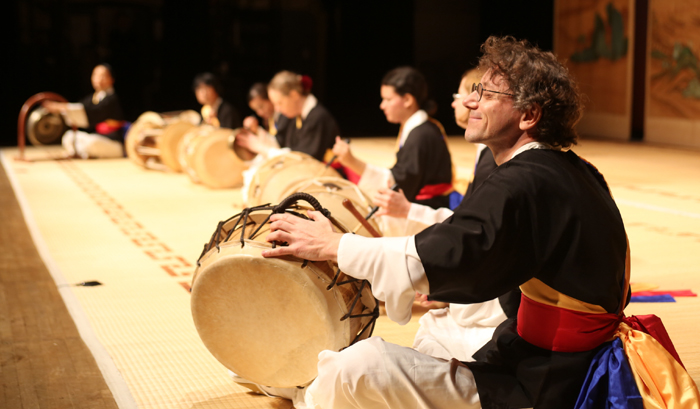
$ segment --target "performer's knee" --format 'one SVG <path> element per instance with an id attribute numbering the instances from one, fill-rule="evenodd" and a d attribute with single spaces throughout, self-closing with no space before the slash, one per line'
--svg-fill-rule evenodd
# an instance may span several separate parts
<path id="1" fill-rule="evenodd" d="M 357 391 L 363 391 L 369 383 L 373 383 L 375 388 L 377 387 L 373 378 L 377 376 L 383 363 L 382 353 L 384 341 L 378 337 L 373 337 L 357 343 L 340 352 L 324 351 L 319 354 L 318 375 L 310 390 L 316 403 L 321 407 L 325 408 L 332 403 L 340 407 L 339 402 L 346 402 L 347 407 L 354 407 Z"/>

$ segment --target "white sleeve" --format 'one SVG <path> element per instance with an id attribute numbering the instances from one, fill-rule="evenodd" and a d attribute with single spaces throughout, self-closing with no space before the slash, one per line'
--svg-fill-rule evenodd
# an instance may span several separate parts
<path id="1" fill-rule="evenodd" d="M 346 233 L 341 239 L 338 251 L 338 265 L 343 272 L 353 277 L 369 281 L 372 287 L 372 291 L 376 298 L 385 302 L 388 317 L 403 326 L 410 321 L 416 291 L 425 294 L 429 294 L 429 284 L 416 249 L 414 236 L 397 237 L 370 238 Z"/>
<path id="2" fill-rule="evenodd" d="M 393 175 L 389 169 L 382 168 L 368 163 L 365 167 L 357 186 L 371 198 L 376 196 L 379 189 L 388 188 L 392 186 L 395 182 Z"/>
<path id="3" fill-rule="evenodd" d="M 440 223 L 452 215 L 453 211 L 449 209 L 445 208 L 434 209 L 428 206 L 412 203 L 411 204 L 407 219 L 429 225 Z"/>

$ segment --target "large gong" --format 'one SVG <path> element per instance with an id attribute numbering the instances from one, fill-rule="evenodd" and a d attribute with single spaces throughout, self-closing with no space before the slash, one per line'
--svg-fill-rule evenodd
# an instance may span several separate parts
<path id="1" fill-rule="evenodd" d="M 27 136 L 31 143 L 36 146 L 47 145 L 54 143 L 59 140 L 68 128 L 63 118 L 60 114 L 55 114 L 48 112 L 44 107 L 38 107 L 32 111 L 27 120 L 26 127 Z"/>

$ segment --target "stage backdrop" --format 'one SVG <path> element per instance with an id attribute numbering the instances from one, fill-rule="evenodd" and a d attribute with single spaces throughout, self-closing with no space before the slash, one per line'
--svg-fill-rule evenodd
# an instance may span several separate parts
<path id="1" fill-rule="evenodd" d="M 696 0 L 650 0 L 648 31 L 647 77 L 645 136 L 646 141 L 693 147 L 700 147 L 700 60 L 700 3 Z"/>
<path id="2" fill-rule="evenodd" d="M 578 81 L 582 92 L 586 96 L 584 116 L 579 124 L 578 130 L 581 135 L 591 135 L 626 140 L 630 139 L 634 27 L 634 0 L 556 0 L 554 18 L 554 50 L 560 60 L 564 62 Z"/>

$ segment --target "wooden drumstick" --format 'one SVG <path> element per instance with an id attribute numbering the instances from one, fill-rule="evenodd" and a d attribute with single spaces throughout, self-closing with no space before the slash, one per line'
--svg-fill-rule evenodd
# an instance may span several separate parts
<path id="1" fill-rule="evenodd" d="M 368 232 L 374 237 L 381 237 L 381 234 L 374 229 L 369 223 L 357 210 L 349 199 L 345 199 L 341 202 L 345 208 L 353 214 L 353 215 Z"/>

